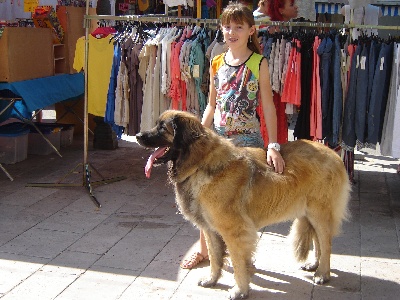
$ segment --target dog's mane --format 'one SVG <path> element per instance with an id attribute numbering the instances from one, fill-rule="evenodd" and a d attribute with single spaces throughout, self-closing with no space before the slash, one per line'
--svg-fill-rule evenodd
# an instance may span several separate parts
<path id="1" fill-rule="evenodd" d="M 180 182 L 184 180 L 192 174 L 199 168 L 203 168 L 207 167 L 207 172 L 212 173 L 219 169 L 224 162 L 216 159 L 216 157 L 228 157 L 234 154 L 233 145 L 224 138 L 219 136 L 212 130 L 203 126 L 197 117 L 185 112 L 179 112 L 173 117 L 174 137 L 173 145 L 170 150 L 172 153 L 169 163 L 168 172 L 169 177 L 172 182 Z M 220 151 L 223 150 L 227 153 L 216 153 L 213 151 Z M 225 147 L 220 147 L 221 143 L 225 144 Z M 209 163 L 211 159 L 213 162 Z"/>

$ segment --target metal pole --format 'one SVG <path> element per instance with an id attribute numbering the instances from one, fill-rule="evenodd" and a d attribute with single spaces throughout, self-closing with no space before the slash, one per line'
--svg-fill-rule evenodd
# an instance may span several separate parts
<path id="1" fill-rule="evenodd" d="M 89 38 L 89 34 L 90 20 L 85 18 L 84 20 L 85 32 L 85 42 L 84 65 L 84 144 L 83 167 L 83 182 L 85 182 L 85 166 L 87 165 L 88 141 L 88 64 Z M 90 15 L 89 14 L 89 2 L 91 1 L 86 1 L 86 16 Z"/>

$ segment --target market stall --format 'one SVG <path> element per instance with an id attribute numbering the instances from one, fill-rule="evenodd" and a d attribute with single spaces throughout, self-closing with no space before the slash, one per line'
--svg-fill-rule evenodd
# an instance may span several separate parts
<path id="1" fill-rule="evenodd" d="M 94 39 L 90 36 L 91 24 L 98 23 L 103 27 L 112 27 L 117 36 L 128 36 L 123 34 L 127 30 L 135 30 L 145 37 L 151 37 L 155 34 L 150 30 L 167 26 L 169 30 L 175 28 L 177 32 L 186 26 L 194 28 L 201 38 L 190 40 L 199 43 L 192 49 L 200 49 L 196 55 L 202 59 L 198 62 L 189 61 L 175 76 L 180 79 L 179 86 L 170 83 L 163 85 L 163 79 L 158 77 L 170 72 L 166 67 L 169 63 L 160 67 L 160 73 L 152 73 L 157 69 L 154 59 L 151 66 L 147 65 L 149 61 L 138 53 L 138 63 L 144 64 L 148 67 L 144 73 L 135 75 L 137 80 L 135 84 L 142 80 L 142 84 L 147 83 L 147 78 L 159 81 L 161 89 L 156 96 L 153 92 L 158 91 L 158 86 L 143 86 L 143 90 L 137 86 L 131 86 L 131 91 L 136 91 L 135 99 L 144 96 L 152 100 L 132 105 L 129 113 L 135 120 L 135 124 L 130 124 L 126 120 L 117 124 L 114 118 L 105 121 L 123 128 L 121 132 L 133 135 L 145 124 L 151 124 L 156 114 L 164 109 L 170 107 L 189 110 L 200 115 L 204 108 L 207 95 L 201 88 L 204 84 L 203 79 L 207 77 L 207 63 L 209 59 L 203 49 L 207 48 L 217 35 L 218 29 L 218 18 L 204 18 L 203 16 L 217 16 L 223 6 L 224 1 L 211 1 L 205 4 L 200 1 L 176 3 L 164 6 L 164 14 L 159 14 L 159 3 L 150 1 L 147 7 L 140 7 L 118 3 L 111 7 L 110 13 L 119 15 L 96 15 L 90 12 L 90 4 L 86 2 L 84 22 L 84 34 L 82 34 L 81 54 L 85 61 L 80 64 L 84 72 L 84 149 L 83 164 L 84 170 L 89 170 L 89 164 L 87 160 L 88 142 L 88 119 L 94 105 L 98 117 L 107 119 L 106 105 L 109 99 L 103 98 L 96 105 L 88 94 L 89 86 L 92 82 L 93 73 L 89 67 L 90 55 L 90 49 L 96 49 L 95 44 L 102 41 Z M 275 26 L 289 28 L 290 34 L 295 34 L 298 30 L 313 29 L 315 33 L 327 38 L 327 33 L 332 30 L 336 30 L 335 34 L 347 35 L 352 30 L 372 32 L 371 30 L 399 32 L 399 25 L 359 24 L 352 18 L 347 22 L 343 23 L 346 16 L 341 12 L 346 3 L 327 3 L 311 1 L 317 22 L 312 21 L 313 16 L 309 15 L 292 22 L 282 22 L 256 23 L 260 25 Z M 107 94 L 114 93 L 119 81 L 115 79 L 119 69 L 111 69 L 112 65 L 119 66 L 120 60 L 113 61 L 113 49 L 117 50 L 121 43 L 121 39 L 113 40 L 113 35 L 106 34 L 107 41 L 110 45 L 108 54 L 103 56 L 104 60 L 109 62 L 109 69 L 96 74 L 108 78 L 110 85 L 104 83 L 104 88 L 108 89 Z M 171 58 L 166 56 L 162 45 L 155 49 L 148 47 L 147 51 L 155 51 L 156 61 L 160 62 Z M 396 5 L 393 9 L 386 5 L 379 5 L 378 10 L 382 16 L 389 15 L 396 16 Z M 185 93 L 189 92 L 190 105 L 183 101 L 181 86 L 185 81 Z M 350 175 L 352 162 L 351 157 L 352 150 L 350 144 L 349 152 L 345 159 L 347 163 Z M 130 41 L 138 47 L 138 51 L 143 48 L 144 42 L 142 37 L 139 44 L 138 40 Z M 72 57 L 69 51 L 69 64 L 71 68 L 76 55 Z M 104 7 L 104 1 L 97 1 L 97 8 Z M 193 73 L 194 65 L 198 66 L 197 76 Z M 182 61 L 192 56 L 188 54 L 182 57 Z M 140 14 L 128 14 L 138 9 Z M 317 140 L 323 141 L 325 137 L 317 137 Z M 91 179 L 86 177 L 84 185 Z M 330 15 L 335 15 L 337 19 L 332 19 Z M 159 103 L 152 103 L 155 99 Z M 340 20 L 335 23 L 331 20 Z M 146 14 L 146 12 L 158 14 Z M 137 71 L 140 67 L 136 65 Z M 112 70 L 116 72 L 113 76 Z M 171 90 L 171 86 L 176 90 Z"/>

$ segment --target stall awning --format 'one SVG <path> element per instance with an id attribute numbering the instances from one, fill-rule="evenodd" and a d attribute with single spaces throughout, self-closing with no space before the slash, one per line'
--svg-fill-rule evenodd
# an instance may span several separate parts
<path id="1" fill-rule="evenodd" d="M 315 5 L 316 13 L 324 13 L 335 14 L 339 14 L 341 7 L 345 4 L 341 3 L 320 3 L 316 2 Z M 394 5 L 379 5 L 381 8 L 383 17 L 384 16 L 399 16 L 400 14 L 400 6 Z"/>
<path id="2" fill-rule="evenodd" d="M 342 3 L 315 3 L 316 14 L 317 13 L 323 13 L 336 14 L 340 13 L 340 10 L 343 5 Z"/>
<path id="3" fill-rule="evenodd" d="M 400 10 L 400 6 L 394 6 L 384 5 L 386 6 L 381 6 L 383 16 L 399 16 Z"/>

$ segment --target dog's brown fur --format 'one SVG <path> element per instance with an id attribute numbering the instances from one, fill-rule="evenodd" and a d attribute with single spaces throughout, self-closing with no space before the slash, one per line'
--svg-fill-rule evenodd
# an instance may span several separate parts
<path id="1" fill-rule="evenodd" d="M 169 162 L 169 177 L 175 188 L 176 200 L 180 210 L 186 218 L 204 231 L 209 251 L 211 271 L 210 277 L 199 282 L 203 286 L 214 286 L 220 277 L 223 264 L 223 256 L 227 247 L 233 266 L 236 286 L 231 293 L 231 299 L 235 299 L 247 297 L 251 275 L 252 257 L 256 249 L 257 230 L 270 224 L 294 219 L 291 231 L 295 255 L 299 261 L 306 261 L 312 241 L 314 245 L 314 259 L 302 267 L 307 270 L 315 271 L 314 280 L 318 285 L 330 280 L 330 260 L 332 237 L 339 232 L 343 220 L 347 218 L 350 187 L 349 180 L 342 161 L 336 153 L 320 143 L 303 140 L 299 140 L 282 145 L 281 153 L 285 161 L 286 166 L 283 174 L 277 174 L 266 164 L 265 151 L 261 149 L 236 147 L 225 138 L 202 126 L 197 117 L 185 112 L 177 111 L 166 111 L 160 116 L 155 129 L 137 134 L 137 141 L 144 147 L 170 147 L 169 151 L 158 162 Z"/>

